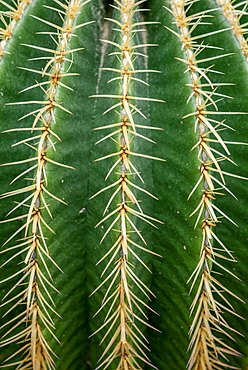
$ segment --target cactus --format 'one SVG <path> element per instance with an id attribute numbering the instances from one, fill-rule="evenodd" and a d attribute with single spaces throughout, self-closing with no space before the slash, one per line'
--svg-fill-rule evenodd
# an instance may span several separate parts
<path id="1" fill-rule="evenodd" d="M 0 0 L 0 12 L 1 166 L 1 226 L 1 322 L 0 359 L 2 368 L 45 370 L 58 369 L 143 369 L 178 370 L 186 367 L 190 370 L 247 369 L 248 363 L 247 331 L 245 302 L 247 295 L 246 243 L 247 239 L 247 142 L 246 127 L 248 108 L 246 101 L 247 89 L 247 51 L 246 34 L 248 1 L 210 0 L 115 0 L 110 4 L 104 0 Z"/>

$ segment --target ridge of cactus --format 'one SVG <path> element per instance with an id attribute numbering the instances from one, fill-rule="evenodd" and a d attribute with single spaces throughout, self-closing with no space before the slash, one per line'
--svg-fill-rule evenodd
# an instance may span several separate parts
<path id="1" fill-rule="evenodd" d="M 235 222 L 216 205 L 216 199 L 219 195 L 223 195 L 223 189 L 237 199 L 227 186 L 225 177 L 229 176 L 241 179 L 247 179 L 241 176 L 221 170 L 221 165 L 225 159 L 235 164 L 230 157 L 229 144 L 248 144 L 226 141 L 221 138 L 221 131 L 233 128 L 225 124 L 225 120 L 216 120 L 212 115 L 243 114 L 239 112 L 219 112 L 218 107 L 218 100 L 231 97 L 217 92 L 221 84 L 215 83 L 213 85 L 208 72 L 219 73 L 212 69 L 213 63 L 216 59 L 228 56 L 228 54 L 223 54 L 207 58 L 201 58 L 201 52 L 206 48 L 210 49 L 214 47 L 206 43 L 205 38 L 227 30 L 223 29 L 202 34 L 192 35 L 197 26 L 209 20 L 216 9 L 187 14 L 194 1 L 170 1 L 171 8 L 165 8 L 174 15 L 178 31 L 167 28 L 180 38 L 185 55 L 185 59 L 177 58 L 186 65 L 186 71 L 190 72 L 191 82 L 189 86 L 193 89 L 187 101 L 193 98 L 195 105 L 195 112 L 187 114 L 184 118 L 195 116 L 195 131 L 199 133 L 198 142 L 193 146 L 192 150 L 198 149 L 198 154 L 200 174 L 199 179 L 189 195 L 189 199 L 198 187 L 202 185 L 202 195 L 198 205 L 189 217 L 197 214 L 195 227 L 200 226 L 202 230 L 202 241 L 199 262 L 188 281 L 193 281 L 189 292 L 197 285 L 195 296 L 190 308 L 190 313 L 193 319 L 189 332 L 190 338 L 189 349 L 191 353 L 187 369 L 217 369 L 225 367 L 237 369 L 237 367 L 229 365 L 229 360 L 226 355 L 240 356 L 241 354 L 233 348 L 226 344 L 221 335 L 224 335 L 234 340 L 230 332 L 238 332 L 227 323 L 224 317 L 224 312 L 229 312 L 238 317 L 243 318 L 236 313 L 234 308 L 226 296 L 230 295 L 244 302 L 214 277 L 214 266 L 240 280 L 230 269 L 226 268 L 221 261 L 226 260 L 236 262 L 232 254 L 218 237 L 218 225 L 224 218 L 237 226 Z M 208 67 L 201 67 L 201 63 L 210 63 Z M 219 148 L 213 147 L 211 143 L 218 144 Z"/>
<path id="2" fill-rule="evenodd" d="M 24 224 L 11 235 L 4 244 L 4 247 L 17 236 L 24 231 L 24 237 L 18 240 L 14 246 L 6 247 L 2 253 L 17 249 L 18 251 L 4 263 L 1 267 L 20 255 L 26 253 L 23 262 L 24 266 L 17 272 L 5 279 L 1 283 L 13 278 L 19 277 L 17 281 L 4 297 L 4 305 L 12 304 L 4 316 L 10 313 L 18 304 L 25 308 L 21 313 L 4 324 L 2 328 L 11 324 L 11 328 L 2 336 L 0 346 L 12 345 L 17 342 L 22 341 L 22 346 L 4 361 L 4 366 L 15 366 L 19 369 L 27 369 L 31 367 L 35 369 L 55 369 L 55 362 L 53 356 L 57 356 L 44 337 L 43 330 L 45 329 L 59 342 L 54 333 L 55 324 L 50 313 L 60 316 L 55 307 L 54 301 L 49 290 L 53 290 L 59 293 L 54 284 L 49 268 L 48 261 L 62 271 L 50 255 L 46 235 L 46 230 L 55 233 L 44 219 L 44 211 L 52 218 L 46 196 L 65 204 L 67 203 L 49 191 L 49 183 L 46 173 L 46 164 L 73 169 L 73 167 L 52 160 L 49 156 L 49 151 L 55 150 L 56 140 L 61 140 L 55 131 L 56 117 L 55 109 L 61 109 L 71 115 L 71 112 L 58 101 L 58 87 L 71 90 L 72 88 L 63 83 L 60 79 L 77 74 L 64 71 L 65 62 L 73 63 L 72 58 L 73 53 L 83 48 L 70 49 L 70 40 L 74 30 L 93 22 L 88 22 L 84 24 L 74 25 L 75 20 L 83 6 L 90 1 L 72 0 L 65 4 L 55 0 L 56 5 L 60 5 L 61 9 L 54 8 L 63 18 L 63 27 L 34 16 L 32 16 L 40 21 L 49 24 L 56 32 L 56 39 L 53 32 L 49 33 L 55 44 L 53 49 L 24 44 L 24 46 L 47 52 L 49 56 L 44 58 L 46 63 L 42 71 L 24 67 L 20 68 L 40 75 L 46 81 L 38 82 L 22 90 L 21 93 L 34 88 L 39 88 L 44 92 L 45 101 L 26 101 L 8 104 L 14 105 L 31 104 L 40 104 L 40 108 L 33 110 L 18 120 L 23 120 L 29 117 L 34 117 L 31 128 L 16 128 L 4 131 L 4 133 L 22 131 L 32 133 L 26 138 L 12 145 L 26 145 L 34 151 L 34 156 L 26 159 L 5 164 L 5 166 L 17 165 L 31 162 L 31 166 L 13 179 L 11 184 L 26 174 L 33 177 L 26 179 L 32 184 L 22 188 L 2 194 L 1 199 L 25 193 L 25 199 L 17 204 L 7 215 L 8 216 L 18 209 L 24 207 L 28 211 L 20 217 L 25 220 Z M 9 364 L 10 359 L 23 352 L 23 359 Z M 12 222 L 21 218 L 18 216 L 1 221 L 1 223 Z M 12 293 L 19 285 L 23 285 L 23 290 L 15 295 Z M 41 265 L 49 278 L 42 272 Z M 14 295 L 6 301 L 10 294 Z M 17 327 L 19 332 L 14 332 Z M 26 325 L 24 330 L 22 324 Z"/>
<path id="3" fill-rule="evenodd" d="M 137 178 L 144 184 L 143 177 L 135 163 L 135 157 L 142 157 L 148 159 L 163 160 L 144 153 L 138 153 L 132 149 L 139 138 L 154 143 L 150 138 L 140 133 L 140 129 L 159 130 L 159 128 L 137 123 L 137 115 L 145 119 L 145 113 L 140 110 L 138 103 L 142 101 L 147 102 L 163 102 L 162 100 L 140 96 L 136 96 L 134 85 L 148 83 L 139 77 L 141 73 L 158 72 L 145 69 L 136 68 L 138 58 L 147 58 L 143 50 L 151 45 L 141 43 L 135 34 L 145 31 L 145 26 L 150 23 L 140 20 L 140 14 L 143 10 L 138 7 L 146 1 L 125 0 L 119 1 L 115 0 L 113 6 L 113 18 L 106 19 L 114 24 L 114 31 L 119 32 L 115 40 L 101 40 L 113 46 L 114 51 L 110 54 L 116 57 L 115 66 L 101 68 L 103 71 L 107 70 L 115 73 L 116 77 L 111 78 L 108 83 L 117 85 L 118 94 L 97 94 L 97 98 L 119 99 L 105 111 L 104 115 L 115 109 L 118 122 L 101 126 L 95 129 L 100 130 L 113 129 L 110 133 L 102 137 L 96 144 L 111 138 L 119 150 L 113 153 L 107 154 L 95 161 L 107 160 L 114 157 L 114 163 L 110 168 L 106 176 L 105 181 L 115 173 L 118 179 L 97 192 L 92 198 L 99 195 L 108 190 L 114 188 L 103 213 L 103 219 L 95 226 L 97 227 L 114 217 L 113 221 L 108 225 L 100 242 L 104 240 L 109 233 L 115 233 L 114 242 L 105 255 L 100 259 L 99 263 L 111 255 L 102 273 L 104 275 L 109 266 L 114 263 L 115 266 L 92 294 L 93 294 L 108 282 L 108 287 L 102 301 L 102 305 L 96 314 L 109 305 L 103 324 L 93 335 L 104 328 L 106 332 L 100 344 L 112 333 L 112 328 L 116 325 L 114 331 L 99 360 L 100 364 L 97 368 L 107 369 L 117 357 L 116 369 L 142 369 L 140 361 L 153 367 L 146 353 L 148 349 L 146 339 L 135 322 L 140 322 L 149 327 L 144 309 L 154 310 L 135 294 L 132 285 L 136 286 L 150 301 L 150 295 L 154 295 L 147 285 L 134 272 L 134 264 L 140 263 L 150 272 L 149 268 L 136 253 L 135 249 L 139 249 L 158 256 L 156 252 L 147 249 L 147 244 L 141 232 L 136 226 L 132 218 L 133 216 L 155 227 L 154 222 L 162 222 L 144 213 L 141 203 L 134 190 L 144 193 L 157 200 L 155 196 L 135 182 Z M 133 234 L 138 235 L 141 245 L 133 241 Z M 110 205 L 117 202 L 113 211 L 109 212 Z"/>

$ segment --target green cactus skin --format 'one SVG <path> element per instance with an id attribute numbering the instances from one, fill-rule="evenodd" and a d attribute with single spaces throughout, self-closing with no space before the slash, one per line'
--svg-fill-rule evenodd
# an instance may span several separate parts
<path id="1" fill-rule="evenodd" d="M 97 368 L 117 370 L 158 368 L 162 370 L 179 370 L 187 366 L 189 370 L 248 369 L 247 324 L 247 310 L 244 303 L 247 299 L 247 171 L 247 55 L 246 30 L 248 1 L 210 0 L 200 1 L 184 0 L 115 0 L 110 4 L 104 0 L 18 0 L 0 0 L 0 82 L 1 110 L 0 114 L 1 192 L 0 202 L 1 286 L 1 366 L 5 368 L 43 370 L 47 369 L 72 370 Z"/>

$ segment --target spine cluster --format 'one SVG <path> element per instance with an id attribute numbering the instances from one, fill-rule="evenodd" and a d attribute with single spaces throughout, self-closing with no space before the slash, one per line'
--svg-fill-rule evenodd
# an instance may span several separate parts
<path id="1" fill-rule="evenodd" d="M 219 209 L 215 203 L 216 195 L 223 195 L 222 189 L 233 195 L 226 185 L 224 175 L 240 177 L 223 171 L 220 164 L 226 160 L 232 161 L 229 157 L 230 153 L 225 140 L 221 136 L 221 131 L 230 128 L 223 121 L 219 121 L 212 115 L 225 114 L 218 111 L 216 96 L 221 99 L 226 97 L 215 90 L 222 84 L 211 83 L 208 72 L 215 72 L 210 66 L 202 68 L 201 64 L 211 63 L 217 58 L 223 57 L 224 55 L 202 59 L 198 56 L 206 47 L 211 48 L 211 46 L 204 44 L 201 40 L 219 31 L 210 32 L 203 35 L 192 36 L 191 34 L 195 27 L 203 22 L 208 15 L 207 11 L 188 16 L 187 11 L 194 1 L 171 0 L 171 8 L 167 10 L 173 14 L 178 30 L 169 29 L 181 39 L 185 58 L 180 60 L 186 65 L 187 70 L 190 74 L 191 81 L 189 85 L 193 91 L 187 100 L 194 99 L 195 111 L 184 117 L 195 116 L 195 129 L 199 134 L 199 139 L 193 149 L 198 149 L 200 176 L 189 197 L 193 194 L 198 187 L 202 185 L 202 195 L 198 205 L 191 215 L 198 214 L 195 226 L 199 225 L 202 230 L 202 241 L 199 262 L 191 277 L 193 281 L 191 289 L 197 284 L 196 293 L 191 306 L 191 314 L 195 314 L 189 333 L 191 338 L 189 346 L 191 353 L 188 365 L 188 370 L 211 370 L 226 367 L 236 369 L 228 364 L 228 359 L 226 355 L 239 355 L 239 353 L 224 342 L 223 335 L 233 339 L 229 332 L 235 332 L 224 319 L 223 312 L 230 312 L 238 316 L 235 312 L 233 307 L 226 297 L 226 293 L 237 297 L 214 277 L 213 268 L 214 266 L 236 277 L 233 273 L 221 264 L 220 260 L 235 261 L 231 253 L 221 241 L 214 230 L 223 217 L 235 224 L 224 212 Z M 210 147 L 211 143 L 215 143 L 215 147 Z M 215 108 L 208 111 L 208 107 Z M 218 143 L 220 149 L 216 149 Z"/>
<path id="2" fill-rule="evenodd" d="M 135 114 L 144 117 L 144 113 L 139 109 L 136 102 L 142 101 L 159 101 L 144 97 L 132 96 L 133 85 L 139 83 L 146 84 L 146 82 L 138 78 L 139 74 L 148 70 L 135 70 L 135 59 L 146 57 L 140 52 L 146 45 L 136 44 L 136 32 L 147 23 L 138 21 L 139 4 L 145 1 L 124 0 L 120 2 L 116 0 L 113 5 L 116 18 L 107 19 L 118 26 L 119 44 L 109 40 L 104 40 L 117 49 L 114 53 L 120 62 L 120 68 L 103 68 L 107 70 L 115 72 L 120 75 L 110 81 L 112 83 L 118 81 L 120 86 L 119 94 L 96 96 L 118 99 L 119 102 L 110 107 L 105 113 L 113 109 L 119 108 L 119 123 L 111 124 L 97 128 L 101 130 L 112 128 L 111 134 L 106 135 L 102 140 L 115 137 L 120 148 L 118 152 L 105 155 L 97 161 L 113 157 L 117 158 L 107 175 L 107 179 L 115 170 L 120 179 L 96 193 L 95 196 L 110 188 L 115 189 L 107 204 L 104 213 L 105 214 L 113 201 L 117 199 L 118 203 L 115 209 L 102 219 L 96 226 L 114 217 L 102 238 L 101 243 L 110 232 L 117 234 L 116 240 L 107 253 L 100 261 L 112 254 L 102 275 L 106 272 L 109 266 L 115 261 L 114 266 L 110 273 L 92 294 L 108 281 L 108 287 L 99 311 L 108 304 L 110 305 L 104 323 L 96 332 L 107 326 L 107 331 L 102 340 L 102 343 L 111 331 L 113 327 L 117 328 L 99 360 L 101 365 L 105 369 L 117 358 L 116 369 L 141 369 L 140 361 L 151 365 L 150 361 L 145 352 L 148 348 L 145 338 L 139 328 L 139 322 L 151 326 L 136 313 L 140 312 L 147 319 L 144 309 L 151 309 L 144 300 L 135 295 L 132 286 L 137 286 L 146 298 L 150 300 L 151 291 L 136 274 L 130 261 L 130 255 L 135 258 L 137 262 L 141 263 L 150 271 L 139 256 L 137 250 L 141 250 L 157 255 L 145 247 L 136 243 L 133 239 L 134 234 L 138 235 L 142 243 L 146 246 L 146 242 L 141 232 L 135 225 L 134 217 L 139 218 L 149 224 L 153 225 L 153 221 L 160 222 L 143 213 L 142 209 L 133 189 L 139 190 L 157 199 L 153 195 L 135 183 L 137 177 L 143 182 L 139 170 L 135 164 L 135 157 L 159 159 L 145 154 L 137 153 L 132 151 L 133 142 L 139 138 L 152 141 L 138 132 L 140 128 L 146 129 L 151 127 L 136 124 Z"/>
<path id="3" fill-rule="evenodd" d="M 11 222 L 21 218 L 25 220 L 24 224 L 6 241 L 4 245 L 10 242 L 18 235 L 24 231 L 24 237 L 12 246 L 5 249 L 2 253 L 12 250 L 17 251 L 4 265 L 21 254 L 25 253 L 25 257 L 20 270 L 3 281 L 18 277 L 18 279 L 11 290 L 6 294 L 4 298 L 15 292 L 15 288 L 22 286 L 24 290 L 5 301 L 4 305 L 13 304 L 5 315 L 9 314 L 17 305 L 23 307 L 21 314 L 8 321 L 3 327 L 12 325 L 4 335 L 0 343 L 1 346 L 23 343 L 21 349 L 13 353 L 5 362 L 22 353 L 22 358 L 5 366 L 15 365 L 17 369 L 32 369 L 37 370 L 54 369 L 55 363 L 52 357 L 53 352 L 46 340 L 43 333 L 44 329 L 48 330 L 58 342 L 54 332 L 55 326 L 52 318 L 54 314 L 59 316 L 55 309 L 55 305 L 50 293 L 50 289 L 57 291 L 53 284 L 47 261 L 51 262 L 59 268 L 49 253 L 46 235 L 47 231 L 54 232 L 44 218 L 44 211 L 52 218 L 47 199 L 52 198 L 65 204 L 67 204 L 49 191 L 48 178 L 46 174 L 46 164 L 73 168 L 56 162 L 49 157 L 49 150 L 55 150 L 55 140 L 60 140 L 58 136 L 53 130 L 55 122 L 55 109 L 61 109 L 69 113 L 71 113 L 57 101 L 58 86 L 68 89 L 72 89 L 61 81 L 63 77 L 72 75 L 72 73 L 63 72 L 65 61 L 71 61 L 72 53 L 77 50 L 70 50 L 70 39 L 73 32 L 76 28 L 83 26 L 83 24 L 74 26 L 75 19 L 84 3 L 80 0 L 72 0 L 65 5 L 55 0 L 62 8 L 58 10 L 64 17 L 64 23 L 62 27 L 42 19 L 40 21 L 50 24 L 57 32 L 57 46 L 54 50 L 36 46 L 26 45 L 28 47 L 35 48 L 48 53 L 47 63 L 42 71 L 24 68 L 42 76 L 44 80 L 23 90 L 24 91 L 37 87 L 42 89 L 46 97 L 45 101 L 28 101 L 14 104 L 38 104 L 42 106 L 20 118 L 35 117 L 30 128 L 20 128 L 12 129 L 5 132 L 27 131 L 31 132 L 31 136 L 13 145 L 27 145 L 34 150 L 35 155 L 31 158 L 4 165 L 15 165 L 32 162 L 30 167 L 15 178 L 12 183 L 24 175 L 32 173 L 31 185 L 3 194 L 1 198 L 25 194 L 25 199 L 19 203 L 10 211 L 8 215 L 21 207 L 25 207 L 28 212 L 20 216 L 9 219 L 1 222 Z M 18 334 L 14 331 L 19 328 Z M 49 275 L 50 281 L 45 275 Z"/>
<path id="4" fill-rule="evenodd" d="M 25 8 L 34 0 L 18 0 L 18 3 L 13 0 L 12 1 L 12 5 L 5 2 L 5 1 L 1 0 L 0 3 L 4 5 L 8 10 L 1 12 L 0 17 L 0 19 L 4 27 L 0 28 L 0 62 L 5 52 L 4 50 L 7 42 L 12 37 L 13 31 L 17 23 L 17 21 L 21 19 L 23 15 Z"/>
<path id="5" fill-rule="evenodd" d="M 231 26 L 231 28 L 239 43 L 240 43 L 241 49 L 246 58 L 247 62 L 248 60 L 248 50 L 247 39 L 245 38 L 246 30 L 246 24 L 241 25 L 240 21 L 242 16 L 246 14 L 247 6 L 248 6 L 247 2 L 242 2 L 235 4 L 234 5 L 233 1 L 227 0 L 216 0 L 217 4 L 219 4 L 222 9 L 224 15 L 227 20 Z M 242 9 L 240 9 L 240 6 L 242 6 Z"/>

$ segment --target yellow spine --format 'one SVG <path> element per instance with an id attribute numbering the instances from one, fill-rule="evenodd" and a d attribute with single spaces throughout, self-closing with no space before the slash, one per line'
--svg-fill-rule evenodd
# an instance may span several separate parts
<path id="1" fill-rule="evenodd" d="M 112 84 L 116 79 L 120 81 L 120 95 L 96 95 L 100 97 L 118 98 L 119 102 L 108 109 L 105 113 L 119 106 L 120 123 L 99 127 L 98 130 L 112 127 L 116 130 L 110 135 L 105 136 L 101 141 L 117 135 L 117 142 L 120 149 L 117 153 L 112 153 L 101 158 L 97 159 L 97 161 L 115 156 L 117 160 L 108 173 L 107 179 L 116 167 L 119 180 L 99 191 L 95 196 L 110 188 L 117 186 L 106 207 L 104 213 L 105 214 L 116 195 L 120 198 L 116 209 L 103 218 L 96 226 L 100 225 L 111 217 L 115 215 L 115 219 L 110 225 L 102 238 L 101 243 L 112 229 L 118 233 L 116 242 L 99 262 L 103 260 L 111 251 L 115 251 L 103 272 L 104 273 L 118 252 L 119 256 L 112 271 L 92 294 L 108 281 L 110 281 L 109 286 L 103 300 L 102 306 L 98 312 L 112 299 L 112 303 L 106 317 L 105 322 L 95 333 L 109 324 L 111 319 L 111 324 L 101 343 L 107 336 L 113 325 L 116 325 L 116 331 L 103 353 L 99 361 L 101 361 L 99 367 L 107 368 L 116 357 L 118 360 L 116 370 L 142 369 L 139 361 L 152 365 L 144 350 L 148 348 L 136 323 L 138 321 L 150 326 L 135 313 L 134 306 L 148 319 L 140 305 L 141 302 L 149 310 L 149 306 L 134 294 L 131 288 L 133 284 L 137 285 L 149 300 L 152 292 L 136 275 L 132 265 L 129 261 L 129 255 L 132 255 L 150 271 L 133 249 L 138 248 L 151 253 L 156 254 L 132 241 L 132 234 L 136 233 L 146 246 L 145 240 L 132 219 L 135 216 L 154 226 L 151 221 L 160 222 L 142 212 L 142 208 L 132 190 L 133 187 L 154 197 L 154 196 L 131 181 L 130 177 L 137 176 L 143 181 L 138 169 L 134 166 L 133 159 L 138 156 L 161 160 L 145 154 L 136 153 L 131 150 L 131 142 L 140 138 L 153 141 L 138 133 L 139 127 L 148 128 L 149 127 L 136 124 L 135 113 L 144 117 L 144 113 L 136 105 L 135 101 L 160 101 L 144 97 L 132 96 L 130 92 L 132 84 L 140 83 L 148 84 L 136 77 L 141 72 L 147 72 L 147 70 L 135 70 L 135 58 L 145 56 L 139 52 L 148 45 L 134 44 L 135 33 L 139 30 L 139 26 L 147 23 L 136 21 L 136 14 L 140 11 L 138 7 L 143 1 L 128 0 L 116 1 L 113 6 L 121 14 L 119 19 L 107 19 L 117 25 L 121 40 L 118 44 L 108 40 L 104 40 L 109 44 L 114 45 L 118 51 L 114 52 L 120 62 L 120 68 L 103 68 L 119 73 L 119 77 L 109 80 Z M 111 317 L 110 313 L 116 302 L 117 307 Z M 117 288 L 111 295 L 111 287 L 115 286 L 117 282 Z"/>
<path id="2" fill-rule="evenodd" d="M 0 3 L 1 3 L 6 6 L 9 10 L 5 11 L 4 12 L 0 14 L 0 19 L 5 27 L 6 28 L 0 28 L 0 39 L 2 39 L 0 42 L 0 62 L 5 52 L 4 50 L 6 46 L 8 40 L 10 40 L 12 36 L 13 32 L 14 29 L 17 23 L 22 17 L 25 9 L 33 0 L 18 0 L 17 2 L 13 1 L 12 0 L 13 5 L 6 3 L 6 2 L 1 0 Z"/>
<path id="3" fill-rule="evenodd" d="M 226 354 L 237 356 L 238 352 L 225 344 L 222 338 L 216 335 L 216 331 L 231 337 L 227 330 L 233 330 L 226 322 L 223 316 L 223 311 L 229 311 L 236 315 L 233 308 L 225 297 L 226 307 L 215 298 L 222 297 L 224 292 L 235 296 L 213 276 L 212 266 L 216 265 L 232 275 L 237 277 L 218 262 L 218 258 L 234 261 L 233 257 L 217 236 L 213 230 L 221 220 L 219 218 L 224 217 L 233 223 L 235 223 L 215 205 L 216 195 L 223 195 L 220 190 L 224 189 L 233 195 L 226 186 L 224 175 L 242 177 L 224 172 L 221 168 L 220 163 L 225 160 L 229 160 L 230 153 L 225 142 L 220 135 L 220 128 L 228 128 L 223 121 L 217 121 L 211 118 L 211 114 L 224 114 L 218 111 L 216 96 L 222 98 L 226 96 L 216 92 L 218 85 L 212 83 L 207 73 L 212 68 L 201 68 L 201 64 L 226 55 L 205 59 L 198 56 L 207 46 L 199 40 L 203 37 L 207 37 L 216 32 L 198 36 L 191 36 L 192 30 L 209 16 L 208 11 L 187 16 L 187 10 L 192 4 L 192 0 L 171 0 L 171 9 L 166 9 L 173 14 L 178 31 L 170 30 L 180 38 L 185 54 L 185 59 L 176 58 L 183 62 L 190 73 L 191 81 L 189 85 L 193 90 L 188 100 L 193 99 L 196 107 L 194 112 L 184 117 L 195 116 L 195 129 L 199 134 L 199 139 L 193 149 L 198 148 L 198 157 L 200 165 L 200 177 L 189 196 L 190 198 L 198 186 L 202 186 L 202 196 L 198 206 L 191 215 L 198 213 L 195 227 L 199 224 L 202 230 L 202 241 L 199 262 L 189 281 L 193 279 L 191 291 L 196 283 L 198 283 L 196 294 L 191 307 L 191 314 L 195 314 L 189 333 L 191 338 L 189 346 L 191 353 L 188 365 L 188 370 L 212 370 L 226 365 Z M 225 153 L 218 151 L 210 146 L 211 142 L 218 143 Z M 213 239 L 222 249 L 223 254 L 218 252 L 218 248 L 213 243 Z M 207 106 L 213 106 L 216 111 L 208 111 Z M 228 365 L 229 368 L 235 369 L 237 368 Z M 209 90 L 204 90 L 206 85 Z"/>
<path id="4" fill-rule="evenodd" d="M 49 259 L 56 267 L 60 269 L 50 255 L 45 234 L 47 230 L 54 232 L 42 216 L 45 211 L 52 217 L 44 195 L 49 196 L 65 204 L 63 200 L 50 193 L 48 181 L 46 174 L 46 163 L 71 168 L 71 166 L 58 163 L 49 158 L 49 149 L 55 150 L 55 144 L 53 138 L 60 139 L 53 130 L 55 122 L 55 109 L 61 109 L 71 114 L 66 108 L 56 101 L 58 86 L 72 90 L 60 81 L 63 76 L 70 76 L 71 73 L 63 72 L 64 61 L 71 61 L 67 58 L 76 50 L 70 50 L 70 41 L 71 35 L 75 28 L 73 24 L 82 6 L 87 3 L 80 0 L 72 0 L 65 4 L 59 3 L 62 7 L 62 14 L 64 14 L 64 23 L 63 27 L 50 23 L 50 25 L 58 31 L 57 50 L 50 49 L 29 45 L 24 46 L 49 52 L 48 62 L 42 71 L 22 68 L 40 75 L 46 80 L 22 90 L 25 91 L 37 87 L 42 88 L 47 100 L 22 102 L 13 104 L 41 104 L 40 108 L 25 115 L 22 119 L 35 115 L 31 129 L 19 129 L 33 132 L 34 135 L 14 145 L 24 144 L 29 146 L 35 151 L 35 156 L 30 159 L 4 164 L 10 165 L 33 162 L 33 165 L 15 178 L 12 183 L 28 172 L 34 171 L 31 185 L 21 189 L 2 194 L 2 198 L 28 192 L 32 192 L 25 199 L 11 210 L 9 214 L 24 205 L 28 207 L 28 213 L 22 216 L 26 220 L 24 225 L 7 240 L 5 245 L 24 229 L 24 237 L 20 243 L 3 251 L 4 252 L 14 248 L 21 248 L 21 250 L 3 264 L 5 264 L 25 251 L 26 256 L 23 262 L 25 267 L 15 274 L 4 280 L 3 282 L 20 274 L 21 277 L 11 290 L 6 294 L 5 299 L 17 286 L 24 285 L 24 290 L 3 304 L 7 304 L 17 299 L 17 301 L 6 314 L 19 305 L 25 306 L 25 310 L 14 319 L 19 321 L 4 334 L 0 346 L 11 345 L 16 342 L 24 342 L 21 350 L 25 353 L 21 360 L 13 363 L 19 369 L 48 370 L 55 369 L 54 353 L 47 342 L 43 333 L 45 327 L 58 342 L 53 332 L 55 329 L 54 322 L 48 311 L 60 317 L 54 308 L 55 305 L 49 292 L 50 288 L 58 292 L 54 286 L 41 271 L 45 269 L 52 282 L 52 278 L 46 260 Z M 14 329 L 20 326 L 19 334 L 9 336 Z M 4 362 L 6 362 L 21 352 L 18 350 Z M 20 217 L 16 217 L 2 222 L 14 221 Z M 13 320 L 9 320 L 4 326 L 12 324 Z M 26 328 L 22 330 L 22 323 L 26 323 Z M 19 131 L 18 128 L 7 131 Z M 47 21 L 37 18 L 46 24 Z M 36 144 L 30 145 L 33 140 Z M 79 24 L 76 28 L 83 26 Z M 3 366 L 10 366 L 9 363 Z"/>

